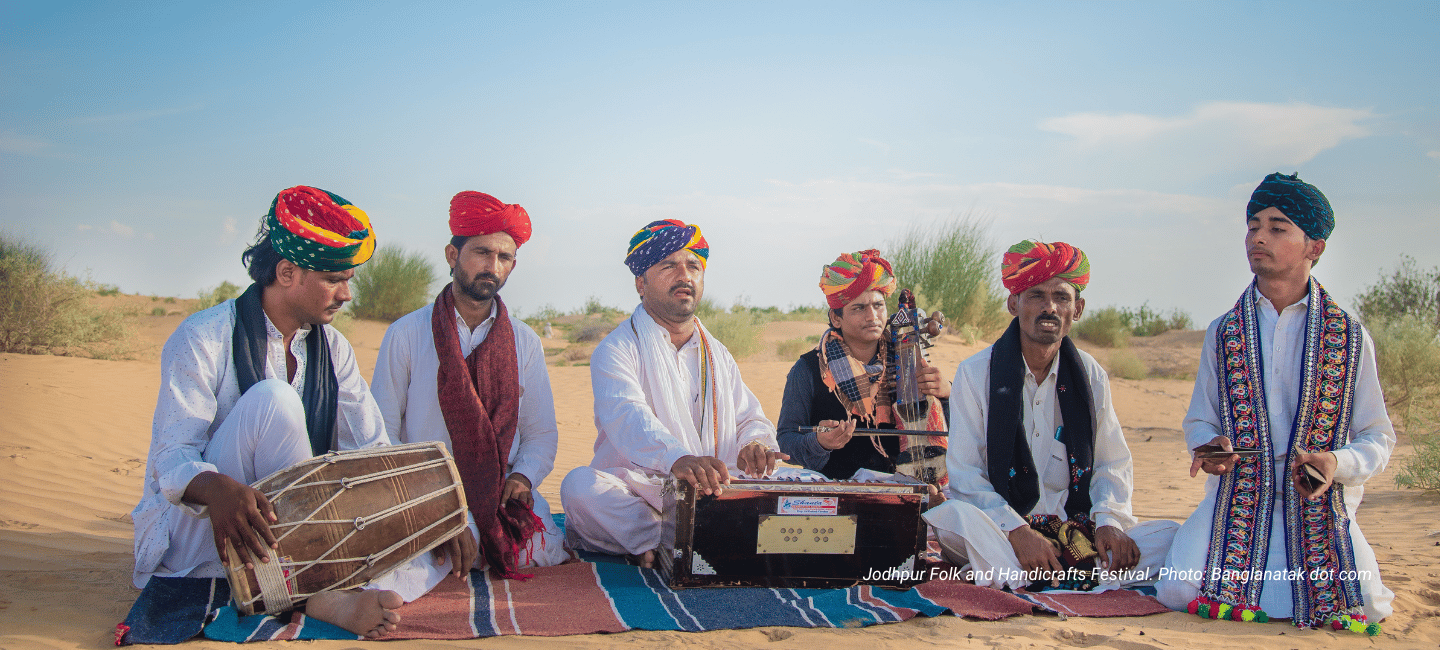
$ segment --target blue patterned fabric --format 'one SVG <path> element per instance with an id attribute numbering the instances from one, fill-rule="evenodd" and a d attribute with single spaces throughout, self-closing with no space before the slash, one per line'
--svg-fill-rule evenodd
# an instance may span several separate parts
<path id="1" fill-rule="evenodd" d="M 1254 191 L 1247 207 L 1247 220 L 1266 208 L 1275 207 L 1305 232 L 1310 239 L 1328 239 L 1335 225 L 1334 213 L 1328 200 L 1318 188 L 1300 180 L 1297 173 L 1287 176 L 1277 173 L 1269 174 Z"/>

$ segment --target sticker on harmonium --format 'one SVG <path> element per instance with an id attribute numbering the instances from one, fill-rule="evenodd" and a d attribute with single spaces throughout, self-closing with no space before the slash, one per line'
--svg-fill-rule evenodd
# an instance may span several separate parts
<path id="1" fill-rule="evenodd" d="M 777 505 L 777 515 L 836 515 L 838 510 L 839 497 L 793 496 L 780 496 Z"/>

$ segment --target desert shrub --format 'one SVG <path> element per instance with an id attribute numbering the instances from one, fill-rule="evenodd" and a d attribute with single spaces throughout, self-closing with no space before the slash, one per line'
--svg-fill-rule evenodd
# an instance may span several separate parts
<path id="1" fill-rule="evenodd" d="M 778 343 L 776 347 L 776 356 L 783 360 L 788 360 L 797 359 L 802 355 L 815 348 L 817 342 L 806 337 L 791 339 Z"/>
<path id="2" fill-rule="evenodd" d="M 237 298 L 241 292 L 242 288 L 228 281 L 223 281 L 219 285 L 207 290 L 203 290 L 198 293 L 198 300 L 194 307 L 196 312 L 213 307 L 227 300 Z"/>
<path id="3" fill-rule="evenodd" d="M 352 335 L 354 323 L 354 318 L 349 310 L 341 310 L 334 317 L 329 325 L 338 331 L 344 336 L 348 338 Z"/>
<path id="4" fill-rule="evenodd" d="M 1362 320 L 1369 324 L 1373 321 L 1405 315 L 1411 315 L 1432 324 L 1436 329 L 1440 329 L 1440 266 L 1427 271 L 1419 269 L 1414 259 L 1403 254 L 1397 267 L 1389 277 L 1382 276 L 1376 284 L 1366 288 L 1356 299 L 1357 309 Z"/>
<path id="5" fill-rule="evenodd" d="M 1369 329 L 1375 343 L 1377 367 L 1383 393 L 1391 415 L 1405 431 L 1418 433 L 1424 419 L 1440 409 L 1440 345 L 1435 328 L 1415 314 L 1405 314 L 1382 319 L 1372 319 Z"/>
<path id="6" fill-rule="evenodd" d="M 572 362 L 588 361 L 594 351 L 594 346 L 574 346 L 565 349 L 561 356 L 565 361 Z"/>
<path id="7" fill-rule="evenodd" d="M 351 282 L 354 295 L 350 310 L 354 317 L 391 322 L 423 306 L 432 300 L 430 289 L 437 277 L 434 267 L 422 253 L 408 251 L 396 244 L 379 246 L 371 260 L 359 267 Z"/>
<path id="8" fill-rule="evenodd" d="M 168 314 L 167 310 L 163 307 L 156 306 L 151 311 L 151 316 L 164 316 Z"/>
<path id="9" fill-rule="evenodd" d="M 1395 478 L 1396 487 L 1432 490 L 1440 490 L 1440 434 L 1433 433 L 1426 435 L 1420 435 L 1412 437 L 1413 453 L 1402 461 Z"/>
<path id="10" fill-rule="evenodd" d="M 696 310 L 696 315 L 700 318 L 706 329 L 726 347 L 734 358 L 741 359 L 749 356 L 760 350 L 760 335 L 762 326 L 748 311 L 732 312 L 717 308 L 710 299 L 702 299 Z"/>
<path id="11" fill-rule="evenodd" d="M 965 323 L 956 328 L 949 330 L 956 336 L 966 345 L 972 345 L 976 343 L 984 333 L 973 324 Z"/>
<path id="12" fill-rule="evenodd" d="M 900 287 L 912 289 L 917 295 L 917 305 L 927 311 L 939 310 L 944 313 L 951 329 L 970 324 L 983 331 L 996 330 L 1010 320 L 1004 306 L 1006 294 L 1001 290 L 998 275 L 1000 249 L 989 239 L 987 225 L 967 217 L 932 224 L 928 227 L 913 227 L 899 239 L 887 243 L 884 253 L 892 263 Z"/>
<path id="13" fill-rule="evenodd" d="M 1174 309 L 1167 315 L 1150 308 L 1147 301 L 1139 309 L 1119 308 L 1118 310 L 1121 320 L 1134 336 L 1155 336 L 1171 330 L 1190 330 L 1194 323 L 1188 313 L 1178 309 Z"/>
<path id="14" fill-rule="evenodd" d="M 1117 348 L 1127 346 L 1131 332 L 1118 308 L 1111 306 L 1098 309 L 1086 311 L 1079 322 L 1073 325 L 1071 333 L 1077 337 L 1104 347 Z"/>
<path id="15" fill-rule="evenodd" d="M 571 328 L 566 338 L 575 343 L 591 343 L 600 341 L 614 329 L 616 324 L 606 321 L 592 321 L 579 324 Z"/>
<path id="16" fill-rule="evenodd" d="M 166 297 L 164 300 L 165 303 L 170 304 L 174 304 L 178 301 L 173 297 Z"/>
<path id="17" fill-rule="evenodd" d="M 829 310 L 827 307 L 813 306 L 801 306 L 793 305 L 786 311 L 784 320 L 799 321 L 814 321 L 828 324 L 828 318 Z"/>
<path id="18" fill-rule="evenodd" d="M 1122 348 L 1112 351 L 1108 356 L 1105 366 L 1110 375 L 1132 380 L 1139 380 L 1148 378 L 1149 372 L 1147 365 L 1131 350 Z"/>
<path id="19" fill-rule="evenodd" d="M 95 287 L 63 272 L 51 269 L 51 253 L 33 244 L 0 232 L 0 352 L 82 354 L 98 358 L 107 358 L 127 352 L 121 346 L 128 336 L 128 328 L 117 310 L 101 310 L 90 306 L 89 299 L 96 291 Z"/>
<path id="20" fill-rule="evenodd" d="M 95 293 L 99 296 L 114 296 L 119 295 L 120 291 L 119 287 L 117 285 L 109 284 L 100 284 L 95 286 Z"/>

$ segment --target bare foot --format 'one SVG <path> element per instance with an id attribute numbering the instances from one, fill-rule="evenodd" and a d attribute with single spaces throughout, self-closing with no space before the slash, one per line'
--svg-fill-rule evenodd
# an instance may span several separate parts
<path id="1" fill-rule="evenodd" d="M 641 554 L 629 556 L 630 562 L 642 568 L 654 568 L 655 558 L 655 550 L 648 550 Z"/>
<path id="2" fill-rule="evenodd" d="M 306 607 L 306 615 L 336 625 L 356 634 L 373 639 L 382 637 L 396 629 L 401 617 L 395 610 L 403 604 L 403 599 L 395 591 L 368 590 L 325 591 L 309 598 Z"/>

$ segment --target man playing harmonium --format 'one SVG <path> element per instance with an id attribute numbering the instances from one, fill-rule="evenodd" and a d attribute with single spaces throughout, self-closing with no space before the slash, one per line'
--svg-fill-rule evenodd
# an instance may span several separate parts
<path id="1" fill-rule="evenodd" d="M 901 449 L 901 436 L 854 436 L 858 422 L 881 429 L 894 429 L 897 420 L 895 352 L 891 348 L 886 299 L 897 287 L 891 264 L 874 249 L 844 254 L 823 269 L 820 285 L 830 308 L 830 329 L 823 334 L 816 348 L 802 355 L 790 370 L 784 392 L 778 429 L 780 448 L 796 463 L 835 479 L 874 478 L 895 472 Z M 938 429 L 944 429 L 944 416 L 951 388 L 938 369 L 924 364 L 915 374 L 920 394 L 935 398 L 932 411 Z M 816 430 L 802 433 L 802 426 Z"/>
<path id="2" fill-rule="evenodd" d="M 1356 516 L 1366 482 L 1384 470 L 1396 439 L 1380 388 L 1373 340 L 1360 324 L 1340 308 L 1311 273 L 1335 224 L 1330 201 L 1314 185 L 1278 173 L 1267 176 L 1253 193 L 1247 207 L 1246 253 L 1254 279 L 1234 307 L 1208 327 L 1190 407 L 1184 422 L 1186 443 L 1194 455 L 1189 474 L 1207 473 L 1204 499 L 1182 526 L 1156 594 L 1165 605 L 1209 617 L 1251 621 L 1290 617 L 1300 627 L 1333 627 L 1378 634 L 1378 622 L 1391 614 L 1394 595 L 1381 581 L 1376 556 L 1362 534 Z"/>
<path id="3" fill-rule="evenodd" d="M 694 314 L 702 295 L 709 248 L 698 227 L 674 219 L 651 222 L 632 237 L 625 262 L 634 275 L 641 305 L 600 343 L 590 360 L 597 436 L 592 464 L 570 471 L 560 486 L 568 538 L 573 547 L 631 557 L 639 566 L 652 567 L 661 538 L 662 491 L 666 477 L 685 481 L 703 494 L 720 494 L 736 469 L 756 478 L 774 472 L 776 461 L 789 458 L 776 450 L 775 431 L 754 394 L 746 387 L 728 350 L 706 330 Z"/>
<path id="4" fill-rule="evenodd" d="M 449 221 L 452 238 L 444 252 L 454 280 L 442 289 L 434 302 L 402 317 L 388 328 L 379 352 L 372 389 L 393 443 L 440 441 L 450 446 L 463 481 L 469 509 L 469 529 L 436 551 L 436 561 L 418 560 L 430 570 L 409 574 L 416 582 L 409 588 L 423 592 L 436 585 L 448 570 L 461 577 L 471 568 L 490 568 L 497 577 L 513 577 L 521 566 L 553 566 L 569 558 L 562 536 L 537 488 L 553 467 L 558 441 L 553 400 L 541 342 L 535 332 L 509 312 L 498 294 L 516 265 L 518 249 L 531 237 L 531 221 L 523 206 L 504 203 L 485 193 L 469 191 L 456 194 L 450 202 Z"/>
<path id="5" fill-rule="evenodd" d="M 133 512 L 135 553 L 134 584 L 141 588 L 153 577 L 226 577 L 220 557 L 227 541 L 268 561 L 267 547 L 278 546 L 269 526 L 277 517 L 266 495 L 248 485 L 274 472 L 333 449 L 348 450 L 385 445 L 386 436 L 380 412 L 357 367 L 353 349 L 343 335 L 327 325 L 351 295 L 348 285 L 356 267 L 370 258 L 376 243 L 367 214 L 338 196 L 312 187 L 298 186 L 279 192 L 263 222 L 257 242 L 242 255 L 254 283 L 239 297 L 189 316 L 168 339 L 162 352 L 161 378 L 142 498 Z M 361 591 L 330 591 L 310 597 L 306 614 L 373 638 L 394 630 L 403 595 L 384 588 Z"/>
<path id="6" fill-rule="evenodd" d="M 947 560 L 969 566 L 974 583 L 1002 589 L 1045 585 L 1084 589 L 1156 579 L 1177 526 L 1171 521 L 1137 523 L 1131 512 L 1131 457 L 1111 403 L 1107 374 L 1090 355 L 1077 349 L 1067 335 L 1072 323 L 1082 315 L 1086 301 L 1079 295 L 1089 280 L 1089 263 L 1083 252 L 1065 243 L 1046 244 L 1026 240 L 1010 248 L 1002 259 L 1002 281 L 1010 293 L 1006 306 L 1014 318 L 999 341 L 960 364 L 952 387 L 948 460 L 950 500 L 926 513 Z"/>

